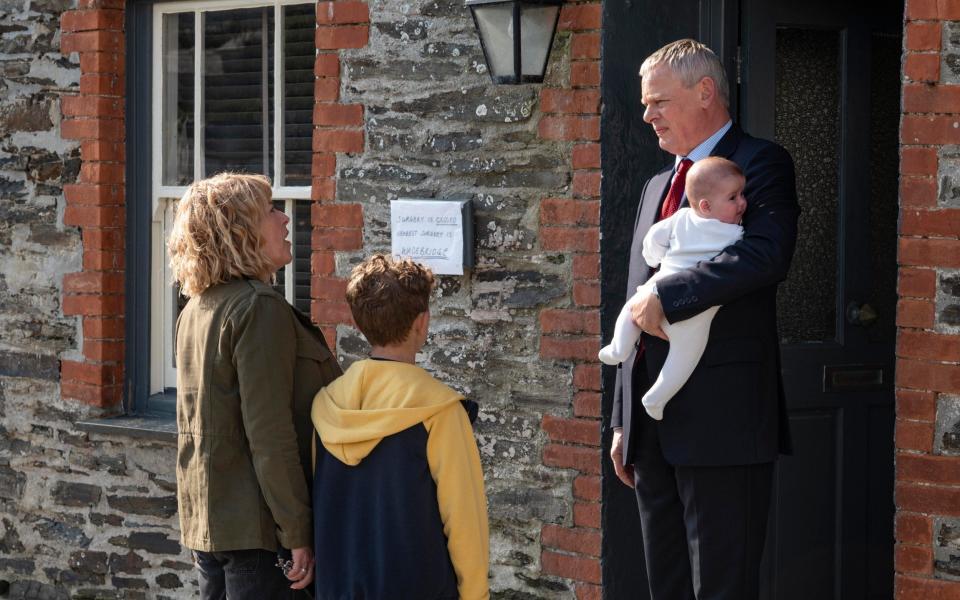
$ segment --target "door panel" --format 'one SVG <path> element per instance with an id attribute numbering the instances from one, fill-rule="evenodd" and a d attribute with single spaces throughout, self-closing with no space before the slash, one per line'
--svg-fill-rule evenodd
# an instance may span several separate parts
<path id="1" fill-rule="evenodd" d="M 776 553 L 772 564 L 777 566 L 774 578 L 778 586 L 792 590 L 796 597 L 810 599 L 831 598 L 836 584 L 833 566 L 837 560 L 835 539 L 836 523 L 842 498 L 837 494 L 835 482 L 838 476 L 837 466 L 840 453 L 840 432 L 842 428 L 842 410 L 821 410 L 795 411 L 791 418 L 792 432 L 797 442 L 793 456 L 782 458 L 778 465 L 775 487 L 777 495 L 773 520 L 779 516 L 805 525 L 784 532 L 778 537 L 776 545 L 768 550 Z M 829 481 L 830 485 L 811 486 L 808 482 Z"/>
<path id="2" fill-rule="evenodd" d="M 896 137 L 885 133 L 881 120 L 898 111 L 899 85 L 888 80 L 899 73 L 899 56 L 889 50 L 898 32 L 883 30 L 883 23 L 853 2 L 745 0 L 743 16 L 743 62 L 740 117 L 749 131 L 768 133 L 794 156 L 801 213 L 797 249 L 790 273 L 778 296 L 785 390 L 796 451 L 779 462 L 764 571 L 764 598 L 779 600 L 892 598 L 893 568 L 893 310 L 896 264 L 887 247 L 896 242 L 896 182 L 889 191 L 872 183 L 897 172 Z M 897 7 L 889 3 L 879 5 L 895 13 Z"/>

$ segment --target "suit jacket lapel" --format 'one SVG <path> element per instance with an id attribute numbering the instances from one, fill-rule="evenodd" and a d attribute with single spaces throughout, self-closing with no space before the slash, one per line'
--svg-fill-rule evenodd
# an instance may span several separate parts
<path id="1" fill-rule="evenodd" d="M 727 132 L 717 143 L 709 156 L 717 156 L 725 158 L 729 158 L 737 149 L 741 136 L 741 132 L 736 124 L 733 124 Z M 688 200 L 686 194 L 684 194 L 678 208 L 683 208 L 689 206 Z"/>
<path id="2" fill-rule="evenodd" d="M 728 158 L 736 151 L 743 133 L 735 123 L 718 142 L 711 153 L 711 156 L 716 156 Z"/>
<path id="3" fill-rule="evenodd" d="M 673 169 L 668 169 L 652 177 L 647 187 L 647 191 L 645 195 L 642 199 L 642 203 L 635 227 L 635 231 L 641 231 L 646 232 L 654 222 L 669 188 L 673 173 Z"/>

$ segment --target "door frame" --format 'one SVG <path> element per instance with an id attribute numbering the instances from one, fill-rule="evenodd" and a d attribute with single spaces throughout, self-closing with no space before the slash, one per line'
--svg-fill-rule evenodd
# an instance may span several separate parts
<path id="1" fill-rule="evenodd" d="M 617 315 L 626 297 L 626 274 L 636 206 L 644 181 L 668 162 L 670 156 L 660 150 L 651 128 L 643 122 L 638 71 L 643 58 L 670 41 L 685 37 L 697 38 L 718 53 L 730 81 L 730 112 L 739 123 L 741 101 L 745 110 L 773 110 L 773 100 L 740 96 L 742 67 L 741 52 L 743 37 L 750 35 L 742 20 L 747 11 L 765 5 L 764 0 L 676 0 L 670 4 L 645 0 L 604 0 L 601 67 L 601 96 L 603 100 L 601 119 L 601 330 L 604 341 L 609 339 Z M 615 477 L 609 457 L 611 433 L 610 423 L 616 368 L 602 367 L 602 469 L 601 562 L 604 599 L 647 598 L 647 587 L 642 561 L 639 521 L 634 494 Z M 855 169 L 869 169 L 869 159 L 848 144 L 846 132 L 855 127 L 870 127 L 868 111 L 854 111 L 841 118 L 840 160 Z M 865 212 L 845 203 L 838 225 L 841 236 L 845 224 L 865 219 Z M 845 253 L 838 256 L 838 275 L 860 276 Z M 846 43 L 850 59 L 870 61 L 861 44 Z M 848 290 L 839 289 L 838 321 L 844 318 Z M 773 138 L 773 132 L 751 130 L 752 115 L 743 120 L 745 130 L 761 137 Z M 849 177 L 841 177 L 838 193 L 851 193 Z M 841 115 L 845 105 L 865 102 L 865 98 L 842 98 Z M 854 74 L 845 69 L 842 77 L 863 77 L 866 69 Z M 768 62 L 773 70 L 772 51 Z M 867 239 L 849 241 L 863 244 Z"/>

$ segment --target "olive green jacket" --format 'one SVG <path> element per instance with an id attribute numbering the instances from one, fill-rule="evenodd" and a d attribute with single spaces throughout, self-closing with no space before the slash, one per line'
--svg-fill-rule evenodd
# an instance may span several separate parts
<path id="1" fill-rule="evenodd" d="M 288 549 L 312 545 L 311 505 L 308 488 L 313 430 L 309 413 L 316 392 L 342 373 L 318 329 L 269 285 L 255 280 L 236 280 L 209 288 L 189 301 L 178 318 L 176 340 L 178 450 L 177 467 L 178 503 L 182 544 L 192 550 L 217 551 L 261 548 L 274 551 L 279 543 Z"/>

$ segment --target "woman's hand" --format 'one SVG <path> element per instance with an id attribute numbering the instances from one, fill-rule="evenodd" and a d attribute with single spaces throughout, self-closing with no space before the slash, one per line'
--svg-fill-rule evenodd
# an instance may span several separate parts
<path id="1" fill-rule="evenodd" d="M 293 567 L 286 574 L 287 579 L 294 582 L 289 588 L 298 590 L 307 588 L 314 578 L 314 558 L 312 550 L 309 546 L 297 548 L 291 550 Z"/>

